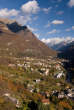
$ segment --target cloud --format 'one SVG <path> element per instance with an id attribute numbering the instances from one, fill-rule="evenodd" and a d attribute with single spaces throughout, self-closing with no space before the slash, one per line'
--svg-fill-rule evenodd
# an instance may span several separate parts
<path id="1" fill-rule="evenodd" d="M 52 8 L 53 7 L 49 7 L 47 8 L 43 8 L 44 13 L 48 14 Z"/>
<path id="2" fill-rule="evenodd" d="M 27 22 L 31 22 L 31 17 L 30 16 L 26 16 L 20 15 L 15 18 L 19 23 L 23 25 L 27 24 Z"/>
<path id="3" fill-rule="evenodd" d="M 37 33 L 34 33 L 34 35 L 38 38 L 41 36 Z"/>
<path id="4" fill-rule="evenodd" d="M 34 17 L 34 19 L 32 19 L 32 15 L 34 14 L 38 14 L 37 13 L 40 9 L 38 2 L 35 0 L 31 0 L 33 1 L 29 1 L 21 6 L 19 11 L 15 9 L 12 9 L 10 10 L 6 8 L 2 9 L 0 9 L 0 17 L 5 18 L 11 18 L 9 19 L 13 18 L 19 22 L 19 23 L 23 25 L 26 24 L 28 23 L 26 22 L 30 22 L 31 24 L 31 21 L 35 20 L 39 17 Z"/>
<path id="5" fill-rule="evenodd" d="M 72 30 L 74 30 L 74 26 L 72 26 Z"/>
<path id="6" fill-rule="evenodd" d="M 64 21 L 62 20 L 53 20 L 52 23 L 53 24 L 57 25 L 60 24 L 64 24 Z"/>
<path id="7" fill-rule="evenodd" d="M 53 37 L 55 38 L 51 38 L 45 39 L 44 37 L 41 41 L 47 44 L 50 44 L 52 46 L 58 44 L 62 42 L 70 43 L 70 42 L 74 41 L 74 38 L 70 37 Z"/>
<path id="8" fill-rule="evenodd" d="M 39 19 L 38 18 L 38 16 L 36 16 L 32 19 L 35 20 Z"/>
<path id="9" fill-rule="evenodd" d="M 53 29 L 53 30 L 47 33 L 48 34 L 54 34 L 59 32 L 59 30 Z"/>
<path id="10" fill-rule="evenodd" d="M 74 5 L 74 0 L 69 0 L 68 5 L 69 7 L 73 7 Z"/>
<path id="11" fill-rule="evenodd" d="M 27 24 L 28 29 L 29 29 L 33 32 L 38 31 L 38 29 L 32 27 L 28 25 Z"/>
<path id="12" fill-rule="evenodd" d="M 72 28 L 68 28 L 64 31 L 70 32 L 68 31 L 74 31 L 74 26 L 70 27 Z"/>
<path id="13" fill-rule="evenodd" d="M 21 11 L 19 16 L 16 18 L 18 22 L 21 22 L 21 24 L 27 24 L 27 22 L 30 22 L 31 24 L 31 21 L 35 20 L 39 17 L 34 17 L 34 19 L 32 19 L 32 15 L 34 14 L 38 14 L 37 13 L 40 9 L 38 2 L 35 0 L 31 1 L 30 1 L 26 3 L 21 6 L 21 10 L 19 11 Z"/>
<path id="14" fill-rule="evenodd" d="M 61 15 L 65 12 L 63 11 L 59 11 L 58 10 L 57 15 Z"/>
<path id="15" fill-rule="evenodd" d="M 8 17 L 17 16 L 19 13 L 20 12 L 14 9 L 9 10 L 6 8 L 3 9 L 0 9 L 0 17 Z"/>
<path id="16" fill-rule="evenodd" d="M 30 1 L 26 3 L 21 6 L 21 10 L 26 14 L 36 14 L 39 10 L 40 8 L 36 0 L 32 0 L 34 1 Z"/>
<path id="17" fill-rule="evenodd" d="M 69 32 L 72 30 L 69 28 L 68 28 L 64 31 Z"/>

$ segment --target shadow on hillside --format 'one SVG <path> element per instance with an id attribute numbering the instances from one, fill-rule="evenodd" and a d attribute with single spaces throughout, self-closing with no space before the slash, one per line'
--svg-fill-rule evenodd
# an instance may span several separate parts
<path id="1" fill-rule="evenodd" d="M 67 56 L 62 53 L 58 53 L 58 57 L 61 59 L 64 59 L 63 64 L 63 65 L 67 72 L 66 79 L 67 81 L 73 84 L 74 84 L 74 57 L 73 59 L 74 56 L 70 57 Z"/>

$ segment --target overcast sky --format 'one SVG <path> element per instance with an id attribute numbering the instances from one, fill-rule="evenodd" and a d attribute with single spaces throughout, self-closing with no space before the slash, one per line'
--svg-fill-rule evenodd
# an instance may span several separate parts
<path id="1" fill-rule="evenodd" d="M 16 19 L 19 23 L 23 25 L 27 25 L 31 30 L 31 31 L 35 33 L 38 38 L 43 41 L 48 43 L 49 42 L 55 40 L 55 42 L 58 42 L 66 40 L 66 41 L 69 40 L 74 40 L 74 0 L 0 0 L 0 16 L 1 18 L 5 18 Z"/>

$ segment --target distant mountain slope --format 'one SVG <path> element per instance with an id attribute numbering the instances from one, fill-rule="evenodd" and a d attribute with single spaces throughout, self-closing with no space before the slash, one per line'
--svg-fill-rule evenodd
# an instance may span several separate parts
<path id="1" fill-rule="evenodd" d="M 73 42 L 74 41 L 67 41 L 69 42 L 65 41 L 67 42 L 64 41 L 60 42 L 61 43 L 51 45 L 50 43 L 47 44 L 48 46 L 57 51 L 61 51 L 65 49 L 64 48 L 68 46 L 69 44 Z"/>
<path id="2" fill-rule="evenodd" d="M 62 48 L 60 54 L 59 52 L 58 57 L 63 58 L 68 60 L 69 61 L 64 63 L 64 67 L 65 67 L 67 71 L 68 79 L 70 82 L 74 84 L 74 41 L 70 43 Z"/>
<path id="3" fill-rule="evenodd" d="M 63 58 L 74 60 L 74 41 L 64 46 L 60 49 L 61 51 L 60 56 L 65 57 Z"/>
<path id="4" fill-rule="evenodd" d="M 3 21 L 5 20 L 0 20 L 0 57 L 1 55 L 4 56 L 2 55 L 7 56 L 14 56 L 18 57 L 29 56 L 41 57 L 39 56 L 43 57 L 41 56 L 52 56 L 56 55 L 56 51 L 53 50 L 49 48 L 44 43 L 39 40 L 38 39 L 26 26 L 22 26 L 20 25 L 16 22 L 11 22 L 13 21 L 9 22 L 4 21 L 6 22 Z"/>
<path id="5" fill-rule="evenodd" d="M 53 49 L 59 51 L 65 46 L 68 44 L 66 42 L 63 42 L 56 44 L 50 47 Z"/>

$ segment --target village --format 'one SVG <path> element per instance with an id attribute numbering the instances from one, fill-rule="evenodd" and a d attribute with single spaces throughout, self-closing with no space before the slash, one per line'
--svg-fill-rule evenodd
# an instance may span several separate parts
<path id="1" fill-rule="evenodd" d="M 60 60 L 56 60 L 51 57 L 48 59 L 40 59 L 34 58 L 26 57 L 22 60 L 24 61 L 17 60 L 15 64 L 13 64 L 9 63 L 8 66 L 9 67 L 16 67 L 17 69 L 17 67 L 25 69 L 23 70 L 25 71 L 30 70 L 30 72 L 37 72 L 42 75 L 46 75 L 46 76 L 50 75 L 51 68 L 52 69 L 54 70 L 51 74 L 53 74 L 55 78 L 60 78 L 65 75 L 64 71 L 63 64 Z"/>
<path id="2" fill-rule="evenodd" d="M 50 104 L 50 97 L 53 97 L 54 96 L 58 98 L 59 99 L 67 98 L 67 99 L 71 98 L 69 99 L 74 99 L 74 88 L 73 88 L 69 85 L 65 84 L 66 76 L 66 72 L 63 66 L 63 62 L 61 60 L 54 58 L 51 57 L 47 59 L 40 59 L 34 58 L 26 57 L 22 60 L 16 60 L 16 63 L 15 64 L 9 63 L 8 66 L 9 68 L 13 68 L 14 69 L 19 68 L 19 69 L 24 71 L 25 74 L 31 74 L 30 80 L 25 81 L 25 89 L 31 93 L 35 93 L 41 96 L 42 97 L 41 102 L 46 105 Z M 6 93 L 5 96 L 8 97 L 9 97 L 9 99 L 15 102 L 16 102 L 16 107 L 18 108 L 20 107 L 20 103 L 18 99 L 13 98 L 13 97 L 11 98 L 9 93 Z M 51 81 L 47 78 L 49 77 L 52 80 L 54 81 Z M 36 75 L 34 79 L 33 76 L 33 75 Z M 55 81 L 56 79 L 56 83 Z M 52 84 L 53 82 L 53 86 Z"/>

